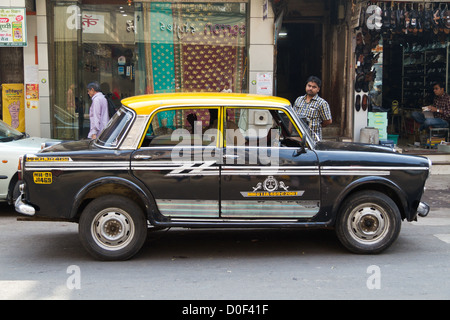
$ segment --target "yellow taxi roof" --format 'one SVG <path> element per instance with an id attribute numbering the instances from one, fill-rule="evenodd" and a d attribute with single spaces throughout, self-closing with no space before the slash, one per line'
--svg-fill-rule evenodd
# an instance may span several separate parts
<path id="1" fill-rule="evenodd" d="M 151 94 L 135 96 L 123 99 L 122 104 L 136 111 L 137 114 L 148 114 L 157 108 L 167 106 L 252 106 L 278 107 L 290 105 L 290 102 L 286 99 L 278 97 L 249 94 L 227 93 L 210 93 L 202 92 L 200 93 L 175 93 Z"/>

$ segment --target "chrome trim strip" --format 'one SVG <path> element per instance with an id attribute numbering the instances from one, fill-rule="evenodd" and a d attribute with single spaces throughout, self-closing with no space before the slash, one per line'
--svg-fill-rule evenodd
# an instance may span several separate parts
<path id="1" fill-rule="evenodd" d="M 391 174 L 391 172 L 389 171 L 378 171 L 374 170 L 372 171 L 358 170 L 350 171 L 330 170 L 322 170 L 320 175 L 330 176 L 328 175 L 341 176 L 346 176 L 351 175 L 362 176 L 360 175 L 369 176 L 387 176 Z"/>
<path id="2" fill-rule="evenodd" d="M 87 161 L 74 161 L 70 162 L 27 162 L 26 165 L 28 167 L 37 168 L 49 166 L 49 164 L 50 164 L 56 168 L 59 167 L 88 167 L 86 166 L 95 167 L 101 167 L 114 165 L 121 166 L 127 166 L 129 165 L 129 161 L 107 161 L 103 162 Z"/>
<path id="3" fill-rule="evenodd" d="M 131 168 L 127 167 L 119 167 L 115 166 L 109 167 L 104 166 L 106 167 L 79 167 L 61 168 L 49 167 L 29 168 L 24 170 L 29 171 L 50 171 L 54 170 L 67 171 L 82 171 L 103 170 L 120 170 L 127 171 Z"/>
<path id="4" fill-rule="evenodd" d="M 222 166 L 222 169 L 227 170 L 227 169 L 240 170 L 256 169 L 261 170 L 275 170 L 279 169 L 288 170 L 296 170 L 294 169 L 301 170 L 318 170 L 320 166 Z"/>
<path id="5" fill-rule="evenodd" d="M 83 170 L 81 171 L 90 170 L 123 170 L 128 171 L 130 168 L 129 161 L 120 161 L 98 162 L 91 161 L 87 162 L 81 162 L 73 161 L 71 162 L 26 162 L 24 170 L 27 171 L 41 171 L 45 170 L 48 171 L 55 170 L 68 171 Z"/>
<path id="6" fill-rule="evenodd" d="M 360 170 L 427 170 L 430 168 L 426 167 L 406 167 L 386 166 L 324 166 L 320 168 L 323 170 L 351 170 L 355 171 Z"/>
<path id="7" fill-rule="evenodd" d="M 285 219 L 231 219 L 221 218 L 205 219 L 185 218 L 172 218 L 171 221 L 180 222 L 246 222 L 259 223 L 263 222 L 270 223 L 284 222 L 282 223 L 291 222 L 298 222 L 298 219 L 291 219 L 293 218 Z"/>
<path id="8" fill-rule="evenodd" d="M 221 171 L 221 175 L 227 176 L 236 175 L 258 175 L 262 176 L 271 175 L 299 175 L 297 176 L 304 175 L 319 175 L 319 171 L 317 170 L 311 170 L 313 171 L 305 170 L 299 170 L 295 171 L 285 170 L 276 170 L 276 169 L 272 171 L 267 170 L 261 171 L 262 170 L 246 171 Z"/>
<path id="9" fill-rule="evenodd" d="M 224 200 L 221 203 L 221 216 L 228 218 L 246 217 L 265 218 L 263 217 L 272 218 L 284 217 L 295 218 L 311 218 L 319 212 L 319 201 L 310 200 L 302 201 L 267 200 L 248 200 L 244 201 Z"/>
<path id="10" fill-rule="evenodd" d="M 219 216 L 219 200 L 197 200 L 159 199 L 155 199 L 159 210 L 164 216 L 171 217 L 185 217 L 183 216 L 192 217 L 210 217 L 214 218 Z"/>

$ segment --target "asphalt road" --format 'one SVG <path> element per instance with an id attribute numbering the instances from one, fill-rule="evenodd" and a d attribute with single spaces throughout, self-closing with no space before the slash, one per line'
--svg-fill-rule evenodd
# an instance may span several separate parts
<path id="1" fill-rule="evenodd" d="M 15 211 L 0 203 L 0 299 L 130 299 L 195 300 L 200 299 L 236 300 L 358 299 L 450 299 L 450 202 L 449 198 L 450 176 L 433 176 L 428 182 L 424 198 L 433 207 L 429 216 L 412 223 L 404 222 L 398 239 L 391 248 L 379 255 L 357 255 L 347 252 L 339 243 L 332 230 L 194 230 L 174 229 L 150 233 L 142 251 L 131 260 L 123 262 L 99 262 L 92 259 L 81 246 L 76 224 L 55 222 L 33 222 L 17 221 Z"/>

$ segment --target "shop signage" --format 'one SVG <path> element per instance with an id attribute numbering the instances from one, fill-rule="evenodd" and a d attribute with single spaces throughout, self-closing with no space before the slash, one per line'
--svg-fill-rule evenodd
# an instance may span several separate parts
<path id="1" fill-rule="evenodd" d="M 207 23 L 204 28 L 204 32 L 206 36 L 208 34 L 217 36 L 223 33 L 224 36 L 232 36 L 236 37 L 239 35 L 242 37 L 244 37 L 246 33 L 246 27 L 244 24 L 240 26 L 238 25 L 231 26 L 231 25 L 222 24 L 218 24 L 212 25 L 212 23 Z"/>
<path id="2" fill-rule="evenodd" d="M 236 25 L 233 26 L 229 24 L 218 24 L 206 23 L 203 29 L 205 35 L 219 36 L 221 33 L 225 36 L 235 37 L 239 36 L 244 37 L 246 33 L 246 28 L 245 24 L 241 25 L 242 26 Z M 185 35 L 189 33 L 193 34 L 197 32 L 195 25 L 186 23 L 182 24 L 177 24 L 175 21 L 173 24 L 169 24 L 159 21 L 160 31 L 166 31 L 171 33 L 176 32 L 177 36 L 179 40 L 183 39 Z"/>
<path id="3" fill-rule="evenodd" d="M 90 14 L 86 14 L 86 13 L 82 15 L 82 25 L 83 33 L 90 33 L 103 34 L 104 32 L 104 16 L 102 15 Z"/>
<path id="4" fill-rule="evenodd" d="M 3 120 L 14 128 L 22 132 L 26 131 L 25 130 L 25 122 L 24 99 L 24 84 L 2 84 L 2 89 L 3 111 L 2 109 Z"/>
<path id="5" fill-rule="evenodd" d="M 0 8 L 0 46 L 27 46 L 26 18 L 26 12 L 25 8 Z"/>
<path id="6" fill-rule="evenodd" d="M 104 29 L 105 25 L 105 19 L 104 15 L 93 14 L 89 13 L 85 13 L 81 14 L 81 11 L 79 7 L 75 5 L 67 6 L 67 11 L 66 11 L 69 15 L 66 21 L 66 25 L 69 30 L 73 30 L 82 28 L 82 32 L 85 33 L 101 34 L 105 33 Z"/>
<path id="7" fill-rule="evenodd" d="M 159 22 L 161 31 L 166 31 L 172 33 L 175 31 L 177 34 L 178 39 L 182 39 L 184 36 L 184 34 L 189 33 L 194 34 L 196 31 L 195 27 L 193 24 L 189 25 L 186 23 L 182 25 L 180 25 L 175 22 L 172 24 L 167 24 L 163 22 Z"/>

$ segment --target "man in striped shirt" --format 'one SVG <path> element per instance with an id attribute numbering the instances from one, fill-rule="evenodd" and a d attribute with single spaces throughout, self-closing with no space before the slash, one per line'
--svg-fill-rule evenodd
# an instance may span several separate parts
<path id="1" fill-rule="evenodd" d="M 305 87 L 306 94 L 297 98 L 294 104 L 294 109 L 301 118 L 306 118 L 313 133 L 315 133 L 315 140 L 318 141 L 322 139 L 322 127 L 329 126 L 332 122 L 332 118 L 329 105 L 325 100 L 318 95 L 321 87 L 321 81 L 318 77 L 312 76 L 307 79 L 306 89 Z"/>

